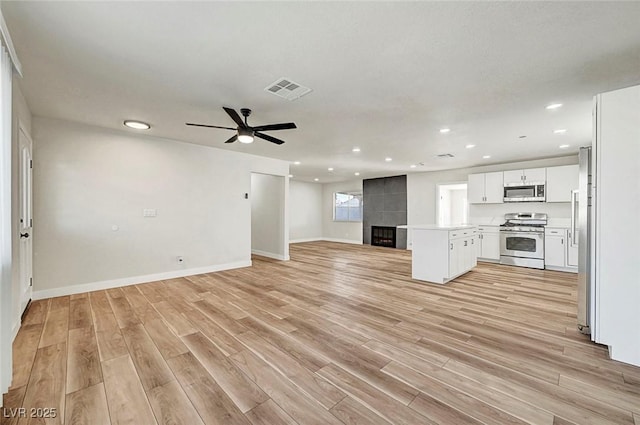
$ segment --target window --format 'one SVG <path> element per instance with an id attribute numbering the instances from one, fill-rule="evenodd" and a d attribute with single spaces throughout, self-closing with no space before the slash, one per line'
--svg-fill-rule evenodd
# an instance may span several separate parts
<path id="1" fill-rule="evenodd" d="M 362 222 L 362 217 L 363 206 L 362 199 L 362 192 L 336 192 L 334 195 L 334 221 Z"/>

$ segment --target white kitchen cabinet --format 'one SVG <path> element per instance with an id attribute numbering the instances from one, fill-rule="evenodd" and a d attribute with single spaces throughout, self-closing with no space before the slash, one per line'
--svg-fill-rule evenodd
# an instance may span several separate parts
<path id="1" fill-rule="evenodd" d="M 547 227 L 545 230 L 545 252 L 544 254 L 545 268 L 562 271 L 577 272 L 577 261 L 578 251 L 577 244 L 572 245 L 569 236 L 570 230 L 565 228 L 555 228 Z"/>
<path id="2" fill-rule="evenodd" d="M 546 170 L 546 202 L 571 202 L 572 191 L 578 189 L 579 166 L 577 165 L 572 165 L 553 167 L 548 167 Z"/>
<path id="3" fill-rule="evenodd" d="M 500 239 L 499 226 L 478 226 L 477 251 L 477 256 L 481 259 L 498 261 L 500 258 Z"/>
<path id="4" fill-rule="evenodd" d="M 412 262 L 412 278 L 429 282 L 443 284 L 467 272 L 477 265 L 477 229 L 473 226 L 448 226 L 427 225 L 423 226 L 410 226 L 413 237 Z"/>
<path id="5" fill-rule="evenodd" d="M 467 194 L 468 202 L 472 204 L 493 203 L 503 203 L 504 192 L 503 191 L 503 172 L 492 172 L 490 173 L 469 174 L 468 179 Z"/>
<path id="6" fill-rule="evenodd" d="M 504 186 L 514 186 L 538 184 L 544 184 L 546 180 L 546 168 L 533 168 L 535 169 L 514 170 L 504 171 L 504 177 L 503 182 Z"/>
<path id="7" fill-rule="evenodd" d="M 566 247 L 565 240 L 566 238 L 563 233 L 562 235 L 552 236 L 545 235 L 545 251 L 544 255 L 545 267 L 565 267 L 566 261 Z"/>

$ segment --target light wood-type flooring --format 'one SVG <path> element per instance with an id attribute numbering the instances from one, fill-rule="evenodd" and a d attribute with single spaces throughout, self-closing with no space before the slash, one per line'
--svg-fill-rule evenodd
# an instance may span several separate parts
<path id="1" fill-rule="evenodd" d="M 410 279 L 411 257 L 408 251 L 324 242 L 291 245 L 291 261 L 285 263 L 255 256 L 253 267 L 131 286 L 33 302 L 15 342 L 13 387 L 4 399 L 3 424 L 49 423 L 83 425 L 132 424 L 266 424 L 491 424 L 605 425 L 640 424 L 640 369 L 607 359 L 605 347 L 595 345 L 576 331 L 576 275 L 484 263 L 448 285 L 421 284 Z M 34 418 L 6 418 L 15 407 L 25 407 L 29 417 L 31 408 L 57 408 L 57 418 L 40 421 Z"/>

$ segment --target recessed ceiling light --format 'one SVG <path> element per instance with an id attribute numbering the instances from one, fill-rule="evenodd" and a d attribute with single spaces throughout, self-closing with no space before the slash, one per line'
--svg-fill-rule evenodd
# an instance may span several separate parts
<path id="1" fill-rule="evenodd" d="M 319 178 L 314 178 L 314 181 L 317 181 L 315 182 L 319 181 Z"/>
<path id="2" fill-rule="evenodd" d="M 412 164 L 411 163 L 410 168 L 415 168 L 418 166 L 414 164 Z"/>
<path id="3" fill-rule="evenodd" d="M 293 174 L 289 174 L 288 176 L 289 178 L 293 178 L 295 176 Z"/>
<path id="4" fill-rule="evenodd" d="M 571 146 L 568 144 L 562 144 L 564 145 L 560 145 L 559 148 L 561 149 L 565 149 Z"/>
<path id="5" fill-rule="evenodd" d="M 355 172 L 354 174 L 355 176 L 359 176 L 361 174 L 359 172 Z"/>
<path id="6" fill-rule="evenodd" d="M 551 110 L 557 109 L 563 106 L 563 104 L 561 103 L 555 103 L 551 104 L 550 103 L 547 107 L 546 105 L 546 109 Z"/>
<path id="7" fill-rule="evenodd" d="M 465 146 L 465 148 L 470 149 L 475 147 L 477 145 L 473 144 L 469 144 Z"/>
<path id="8" fill-rule="evenodd" d="M 362 150 L 358 147 L 354 147 L 352 150 L 352 152 L 357 153 L 361 151 Z"/>
<path id="9" fill-rule="evenodd" d="M 446 133 L 450 132 L 450 129 L 448 128 L 443 128 L 439 130 L 441 134 L 442 132 L 443 134 Z"/>
<path id="10" fill-rule="evenodd" d="M 150 125 L 146 123 L 139 121 L 130 120 L 126 120 L 122 123 L 126 126 L 137 130 L 146 130 L 150 129 Z"/>
<path id="11" fill-rule="evenodd" d="M 329 166 L 328 171 L 332 171 L 335 169 L 331 167 L 330 168 Z"/>
<path id="12" fill-rule="evenodd" d="M 392 158 L 388 157 L 386 157 L 385 160 L 387 162 L 391 162 L 392 160 Z"/>
<path id="13" fill-rule="evenodd" d="M 294 165 L 299 165 L 302 163 L 299 161 L 294 161 Z"/>
<path id="14" fill-rule="evenodd" d="M 563 134 L 567 132 L 567 130 L 565 129 L 556 129 L 558 130 L 554 130 L 554 134 Z"/>
<path id="15" fill-rule="evenodd" d="M 486 159 L 488 159 L 492 157 L 489 155 L 485 155 L 481 158 Z"/>

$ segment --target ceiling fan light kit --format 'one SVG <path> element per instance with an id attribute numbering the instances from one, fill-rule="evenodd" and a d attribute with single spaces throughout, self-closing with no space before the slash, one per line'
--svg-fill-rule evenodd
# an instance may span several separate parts
<path id="1" fill-rule="evenodd" d="M 286 123 L 263 125 L 254 127 L 248 126 L 247 119 L 251 114 L 251 110 L 247 108 L 241 108 L 241 113 L 244 117 L 244 122 L 234 108 L 222 107 L 225 111 L 237 125 L 236 128 L 203 124 L 187 123 L 185 125 L 232 130 L 236 131 L 236 134 L 223 143 L 233 143 L 238 140 L 240 143 L 249 144 L 253 142 L 255 137 L 257 137 L 275 144 L 282 145 L 285 141 L 261 132 L 263 131 L 272 131 L 298 128 L 294 122 Z"/>

